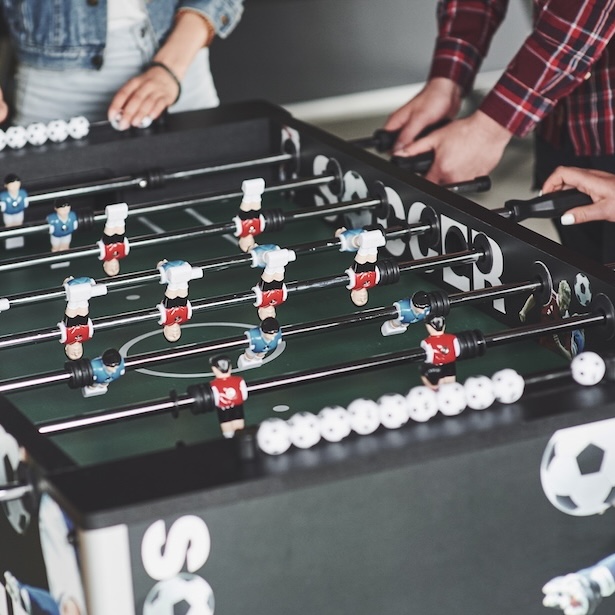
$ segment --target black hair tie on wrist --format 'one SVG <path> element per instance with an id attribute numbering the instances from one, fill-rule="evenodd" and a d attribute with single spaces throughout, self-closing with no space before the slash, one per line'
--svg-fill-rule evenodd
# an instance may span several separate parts
<path id="1" fill-rule="evenodd" d="M 181 95 L 182 91 L 181 83 L 177 76 L 168 66 L 161 62 L 157 61 L 151 61 L 146 67 L 147 70 L 154 67 L 159 67 L 166 71 L 169 76 L 174 80 L 178 88 L 178 93 L 175 100 L 172 104 L 175 104 L 179 99 Z"/>

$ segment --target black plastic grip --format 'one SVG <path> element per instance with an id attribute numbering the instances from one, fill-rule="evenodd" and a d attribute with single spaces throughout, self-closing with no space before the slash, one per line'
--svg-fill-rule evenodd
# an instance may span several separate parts
<path id="1" fill-rule="evenodd" d="M 402 156 L 392 156 L 390 160 L 396 166 L 404 170 L 407 170 L 416 173 L 423 173 L 429 170 L 434 160 L 434 151 L 429 151 L 413 156 L 406 157 Z"/>
<path id="2" fill-rule="evenodd" d="M 350 140 L 350 143 L 363 148 L 372 148 L 381 153 L 389 151 L 392 149 L 401 131 L 402 130 L 390 131 L 383 129 L 377 129 L 371 136 Z M 451 121 L 447 119 L 443 119 L 424 128 L 415 138 L 415 140 L 421 139 L 436 130 L 444 126 Z"/>
<path id="3" fill-rule="evenodd" d="M 479 176 L 474 179 L 445 185 L 443 186 L 449 190 L 461 194 L 483 192 L 489 191 L 491 188 L 491 180 L 489 176 Z"/>
<path id="4" fill-rule="evenodd" d="M 511 219 L 517 222 L 532 218 L 540 218 L 549 219 L 558 217 L 566 211 L 575 207 L 592 204 L 591 198 L 586 194 L 574 189 L 549 193 L 527 200 L 510 200 L 505 203 L 504 207 L 509 213 Z"/>

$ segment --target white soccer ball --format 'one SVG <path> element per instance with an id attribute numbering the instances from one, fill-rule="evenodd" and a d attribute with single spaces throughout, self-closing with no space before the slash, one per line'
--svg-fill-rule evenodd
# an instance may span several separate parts
<path id="1" fill-rule="evenodd" d="M 573 516 L 585 516 L 602 513 L 615 504 L 615 418 L 582 425 L 560 430 L 554 433 L 545 449 L 542 460 L 540 473 L 543 490 L 548 499 L 558 510 Z"/>
<path id="2" fill-rule="evenodd" d="M 575 278 L 574 289 L 575 295 L 579 302 L 582 306 L 586 306 L 590 303 L 592 298 L 592 294 L 590 285 L 590 281 L 586 275 L 582 273 L 577 273 Z"/>
<path id="3" fill-rule="evenodd" d="M 432 418 L 437 414 L 438 408 L 438 401 L 436 392 L 428 387 L 424 386 L 418 386 L 412 388 L 406 396 L 406 400 L 409 418 L 418 422 L 425 422 Z"/>
<path id="4" fill-rule="evenodd" d="M 494 373 L 491 379 L 493 391 L 496 400 L 502 403 L 509 404 L 513 403 L 519 400 L 523 394 L 524 390 L 525 382 L 522 376 L 512 369 L 507 368 Z"/>
<path id="5" fill-rule="evenodd" d="M 26 131 L 27 141 L 31 144 L 35 146 L 39 146 L 44 144 L 48 139 L 47 127 L 44 123 L 38 122 L 27 125 Z"/>
<path id="6" fill-rule="evenodd" d="M 366 435 L 374 432 L 380 426 L 380 416 L 378 404 L 374 400 L 361 399 L 357 399 L 350 403 L 347 410 L 350 416 L 350 424 L 352 430 L 361 435 Z"/>
<path id="7" fill-rule="evenodd" d="M 86 117 L 82 116 L 78 116 L 70 119 L 67 126 L 69 135 L 72 138 L 77 140 L 83 138 L 88 135 L 89 131 L 90 124 Z"/>
<path id="8" fill-rule="evenodd" d="M 304 449 L 310 448 L 316 445 L 321 440 L 320 427 L 318 419 L 314 414 L 307 412 L 299 412 L 290 417 L 287 421 L 287 424 L 290 429 L 290 439 L 293 445 L 299 448 Z"/>
<path id="9" fill-rule="evenodd" d="M 22 126 L 10 126 L 6 131 L 6 142 L 8 146 L 12 149 L 19 149 L 24 147 L 27 143 L 27 136 L 26 129 Z"/>
<path id="10" fill-rule="evenodd" d="M 202 577 L 188 573 L 181 573 L 174 577 L 158 582 L 147 594 L 143 607 L 143 615 L 176 615 L 180 612 L 184 615 L 214 615 L 214 596 L 211 586 Z"/>
<path id="11" fill-rule="evenodd" d="M 573 379 L 578 383 L 585 386 L 593 386 L 602 380 L 606 371 L 606 366 L 604 360 L 597 354 L 589 351 L 581 353 L 572 359 L 570 366 Z"/>
<path id="12" fill-rule="evenodd" d="M 474 376 L 467 379 L 464 384 L 467 406 L 472 409 L 477 410 L 482 410 L 487 408 L 493 404 L 495 400 L 495 396 L 493 386 L 491 379 L 486 376 Z"/>
<path id="13" fill-rule="evenodd" d="M 256 440 L 260 449 L 267 454 L 272 455 L 279 455 L 287 451 L 291 444 L 290 433 L 290 428 L 283 419 L 274 417 L 267 419 L 261 423 L 257 432 Z"/>
<path id="14" fill-rule="evenodd" d="M 68 125 L 66 121 L 62 120 L 51 120 L 47 125 L 47 133 L 49 140 L 55 143 L 59 143 L 64 141 L 69 137 L 68 129 Z"/>
<path id="15" fill-rule="evenodd" d="M 339 406 L 330 406 L 322 409 L 317 415 L 319 420 L 321 437 L 330 442 L 339 442 L 350 434 L 351 430 L 350 415 L 347 410 Z"/>
<path id="16" fill-rule="evenodd" d="M 409 416 L 408 404 L 405 396 L 398 394 L 389 394 L 381 396 L 378 400 L 380 422 L 386 429 L 396 429 L 407 423 Z"/>
<path id="17" fill-rule="evenodd" d="M 436 393 L 437 405 L 441 413 L 447 416 L 454 416 L 459 414 L 465 410 L 466 406 L 465 388 L 460 382 L 449 382 L 440 385 Z"/>
<path id="18" fill-rule="evenodd" d="M 5 485 L 23 480 L 20 474 L 21 457 L 18 443 L 13 436 L 0 427 L 0 484 Z M 19 498 L 2 502 L 2 508 L 9 522 L 16 532 L 23 534 L 29 526 L 31 518 L 32 510 L 34 506 L 32 494 L 27 494 Z"/>
<path id="19" fill-rule="evenodd" d="M 0 151 L 4 150 L 7 145 L 7 139 L 5 131 L 0 129 Z"/>

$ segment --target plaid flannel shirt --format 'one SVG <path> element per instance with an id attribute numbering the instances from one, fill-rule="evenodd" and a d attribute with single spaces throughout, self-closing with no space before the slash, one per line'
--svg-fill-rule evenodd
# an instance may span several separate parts
<path id="1" fill-rule="evenodd" d="M 517 136 L 524 136 L 537 126 L 539 133 L 556 147 L 563 124 L 567 127 L 576 155 L 592 155 L 615 154 L 615 40 L 615 0 L 534 0 L 534 28 L 493 88 L 483 100 L 480 109 Z M 447 77 L 458 83 L 466 93 L 470 88 L 495 32 L 505 16 L 509 0 L 438 0 L 438 36 L 429 77 Z"/>

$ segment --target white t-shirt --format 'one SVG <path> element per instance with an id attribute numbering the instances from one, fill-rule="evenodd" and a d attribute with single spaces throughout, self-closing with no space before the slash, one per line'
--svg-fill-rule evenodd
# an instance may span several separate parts
<path id="1" fill-rule="evenodd" d="M 114 30 L 128 27 L 134 24 L 144 21 L 147 15 L 143 5 L 143 0 L 108 0 L 107 18 L 108 30 Z"/>

